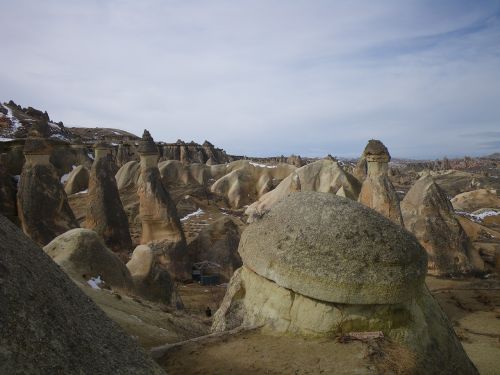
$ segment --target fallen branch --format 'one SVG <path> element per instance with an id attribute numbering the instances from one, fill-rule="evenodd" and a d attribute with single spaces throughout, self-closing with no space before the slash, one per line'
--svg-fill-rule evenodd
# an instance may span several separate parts
<path id="1" fill-rule="evenodd" d="M 227 331 L 217 332 L 174 343 L 161 345 L 150 349 L 150 353 L 153 359 L 159 359 L 163 357 L 167 352 L 175 348 L 177 348 L 190 343 L 197 343 L 209 340 L 215 338 L 217 338 L 234 335 L 242 332 L 246 332 L 250 331 L 255 330 L 262 327 L 262 325 L 256 325 L 252 326 L 241 326 Z"/>

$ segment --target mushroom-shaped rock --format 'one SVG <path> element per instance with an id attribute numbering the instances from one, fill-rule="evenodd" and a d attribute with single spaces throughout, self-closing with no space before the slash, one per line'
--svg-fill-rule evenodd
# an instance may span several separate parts
<path id="1" fill-rule="evenodd" d="M 114 288 L 128 291 L 132 289 L 132 280 L 129 271 L 123 262 L 110 250 L 105 245 L 97 233 L 91 230 L 81 228 L 77 228 L 69 231 L 57 237 L 42 249 L 73 279 L 77 281 L 84 282 L 91 278 L 99 276 L 106 284 Z"/>
<path id="2" fill-rule="evenodd" d="M 243 232 L 239 247 L 239 252 L 246 267 L 281 286 L 312 298 L 330 302 L 356 304 L 398 303 L 412 298 L 423 283 L 426 272 L 427 260 L 425 252 L 414 237 L 375 212 L 353 201 L 330 194 L 309 192 L 305 193 L 293 193 L 275 205 L 273 209 L 261 219 L 252 224 Z"/>

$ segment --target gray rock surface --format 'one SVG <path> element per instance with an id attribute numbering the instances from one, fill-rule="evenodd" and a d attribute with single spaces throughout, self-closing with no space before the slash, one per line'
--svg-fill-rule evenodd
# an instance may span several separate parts
<path id="1" fill-rule="evenodd" d="M 251 224 L 242 234 L 239 251 L 244 263 L 249 269 L 281 286 L 315 299 L 331 302 L 359 304 L 398 303 L 412 298 L 423 282 L 427 268 L 427 257 L 425 251 L 414 237 L 402 228 L 396 227 L 388 219 L 356 202 L 326 193 L 303 192 L 293 193 L 278 203 L 261 219 Z"/>
<path id="2" fill-rule="evenodd" d="M 7 219 L 0 216 L 0 369 L 0 374 L 35 374 L 39 375 L 68 374 L 115 374 L 119 375 L 164 374 L 163 370 L 147 356 L 132 338 L 127 335 L 98 308 L 43 251 Z"/>

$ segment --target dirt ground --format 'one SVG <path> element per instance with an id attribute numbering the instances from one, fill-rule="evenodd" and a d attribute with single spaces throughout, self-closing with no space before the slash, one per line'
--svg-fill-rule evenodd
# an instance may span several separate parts
<path id="1" fill-rule="evenodd" d="M 469 279 L 459 280 L 441 279 L 433 277 L 427 277 L 426 282 L 432 293 L 451 321 L 458 335 L 465 350 L 482 375 L 500 375 L 500 279 Z"/>

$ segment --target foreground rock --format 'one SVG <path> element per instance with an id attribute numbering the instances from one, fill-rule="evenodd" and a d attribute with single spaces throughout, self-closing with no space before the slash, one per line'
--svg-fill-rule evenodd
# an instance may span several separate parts
<path id="1" fill-rule="evenodd" d="M 99 277 L 106 285 L 115 289 L 123 290 L 129 292 L 133 289 L 131 276 L 127 268 L 118 257 L 109 249 L 105 245 L 96 232 L 86 229 L 78 228 L 69 231 L 57 237 L 42 249 L 75 281 L 86 283 L 90 279 Z"/>
<path id="2" fill-rule="evenodd" d="M 370 140 L 367 145 L 363 153 L 363 156 L 366 163 L 367 173 L 366 177 L 363 182 L 359 196 L 358 201 L 366 206 L 375 210 L 400 225 L 403 225 L 399 199 L 395 190 L 388 176 L 388 164 L 391 158 L 390 154 L 385 146 L 381 141 L 375 140 Z"/>
<path id="3" fill-rule="evenodd" d="M 50 141 L 41 137 L 41 133 L 36 132 L 26 140 L 24 151 L 26 160 L 20 178 L 17 197 L 18 213 L 23 231 L 36 243 L 43 246 L 62 233 L 79 226 L 68 203 L 66 194 L 57 175 L 55 168 L 49 161 L 52 149 Z"/>
<path id="4" fill-rule="evenodd" d="M 292 194 L 277 204 L 261 219 L 250 225 L 243 233 L 239 249 L 244 264 L 232 278 L 223 302 L 214 319 L 213 330 L 220 331 L 240 325 L 248 326 L 263 325 L 266 330 L 310 336 L 322 336 L 343 335 L 350 332 L 381 331 L 404 351 L 409 351 L 416 360 L 410 373 L 476 374 L 477 371 L 466 355 L 448 320 L 426 288 L 424 282 L 427 258 L 425 251 L 410 234 L 384 217 L 352 201 L 329 194 L 308 192 Z"/>
<path id="5" fill-rule="evenodd" d="M 264 195 L 256 202 L 250 205 L 245 212 L 249 217 L 249 222 L 259 217 L 269 210 L 278 202 L 292 192 L 303 191 L 329 192 L 335 194 L 355 200 L 357 199 L 360 191 L 360 183 L 351 175 L 343 170 L 336 160 L 320 160 L 297 169 L 286 178 L 273 190 Z"/>
<path id="6" fill-rule="evenodd" d="M 110 155 L 111 150 L 110 145 L 104 142 L 98 142 L 95 146 L 95 159 L 90 174 L 88 194 L 88 206 L 84 226 L 98 233 L 103 239 L 107 247 L 117 253 L 121 254 L 123 258 L 127 257 L 128 252 L 132 250 L 132 243 L 129 229 L 128 220 L 123 207 L 118 190 L 114 171 L 115 167 Z"/>
<path id="7" fill-rule="evenodd" d="M 10 175 L 7 170 L 5 161 L 6 157 L 6 154 L 1 154 L 0 157 L 0 214 L 5 215 L 10 221 L 17 222 L 16 190 L 16 185 L 14 179 Z"/>
<path id="8" fill-rule="evenodd" d="M 406 195 L 401 204 L 405 227 L 416 236 L 429 255 L 429 262 L 428 267 L 431 274 L 441 275 L 467 272 L 484 269 L 484 265 L 481 259 L 472 246 L 465 232 L 455 217 L 453 208 L 444 191 L 436 184 L 431 176 L 427 175 L 418 180 Z"/>
<path id="9" fill-rule="evenodd" d="M 10 222 L 0 215 L 0 239 L 2 246 L 0 253 L 0 301 L 0 321 L 2 328 L 0 339 L 0 373 L 5 374 L 143 374 L 161 374 L 165 373 L 144 352 L 141 348 L 99 309 L 64 273 L 43 251 L 25 236 Z"/>

